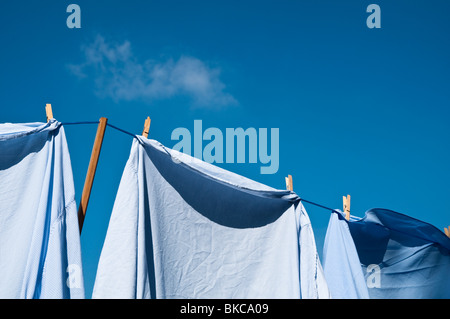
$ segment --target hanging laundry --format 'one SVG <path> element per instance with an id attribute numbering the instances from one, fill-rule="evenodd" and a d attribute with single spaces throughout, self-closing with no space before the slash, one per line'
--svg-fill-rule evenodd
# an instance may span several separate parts
<path id="1" fill-rule="evenodd" d="M 450 298 L 450 238 L 432 225 L 399 213 L 384 209 L 373 209 L 366 212 L 365 217 L 361 218 L 351 217 L 348 222 L 340 215 L 333 213 L 328 227 L 324 248 L 324 270 L 331 294 L 333 298 L 362 298 L 368 296 L 372 299 L 427 299 Z M 364 278 L 361 277 L 358 267 L 360 267 Z"/>
<path id="2" fill-rule="evenodd" d="M 332 298 L 347 299 L 368 299 L 369 296 L 363 272 L 360 264 L 355 246 L 349 230 L 347 220 L 345 219 L 344 214 L 332 213 L 330 219 L 324 243 L 323 254 L 323 267 L 325 275 Z"/>
<path id="3" fill-rule="evenodd" d="M 141 138 L 134 140 L 129 158 L 123 173 L 100 258 L 92 298 L 321 298 L 329 298 L 329 293 L 318 256 L 309 218 L 297 195 L 291 192 L 276 190 L 176 151 L 168 149 L 156 141 Z"/>
<path id="4" fill-rule="evenodd" d="M 84 298 L 84 288 L 79 233 L 71 164 L 64 130 L 60 123 L 52 119 L 49 123 L 9 124 L 0 124 L 0 298 L 14 299 L 31 298 Z"/>

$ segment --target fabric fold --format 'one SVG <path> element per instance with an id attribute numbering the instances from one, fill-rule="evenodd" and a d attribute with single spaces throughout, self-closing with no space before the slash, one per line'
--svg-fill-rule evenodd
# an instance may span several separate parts
<path id="1" fill-rule="evenodd" d="M 434 299 L 450 297 L 450 277 L 448 273 L 450 269 L 450 238 L 434 226 L 409 216 L 385 209 L 375 208 L 366 212 L 363 218 L 352 217 L 349 222 L 336 214 L 331 218 L 327 233 L 327 237 L 324 248 L 324 268 L 328 284 L 333 298 L 346 298 L 359 295 L 367 289 L 368 296 L 372 299 Z M 358 267 L 362 270 L 364 279 L 362 280 Z"/>
<path id="2" fill-rule="evenodd" d="M 298 196 L 292 192 L 277 190 L 168 148 L 153 140 L 141 139 L 134 141 L 120 183 L 98 267 L 92 298 L 306 298 L 327 298 L 329 294 L 318 257 L 309 218 Z"/>
<path id="3" fill-rule="evenodd" d="M 58 121 L 52 120 L 46 123 L 12 124 L 8 123 L 0 125 L 0 267 L 0 298 L 49 298 L 53 299 L 68 298 L 84 298 L 84 287 L 80 244 L 72 169 L 64 129 Z"/>

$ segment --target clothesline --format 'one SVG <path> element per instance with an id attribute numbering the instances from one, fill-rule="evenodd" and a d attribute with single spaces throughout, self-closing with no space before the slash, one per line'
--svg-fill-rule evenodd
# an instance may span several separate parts
<path id="1" fill-rule="evenodd" d="M 340 212 L 336 210 L 322 205 L 317 203 L 306 200 L 302 198 L 300 198 L 301 201 L 307 203 L 311 204 L 324 209 L 329 210 L 332 212 L 336 213 L 340 213 Z"/>
<path id="2" fill-rule="evenodd" d="M 325 206 L 305 199 L 300 197 L 300 201 L 319 207 L 336 213 L 341 213 L 336 210 Z M 65 125 L 73 125 L 94 124 L 99 124 L 99 121 L 81 121 L 79 122 L 64 122 L 60 123 L 64 126 Z M 106 125 L 121 132 L 131 136 L 134 138 L 137 138 L 137 135 L 127 131 L 109 123 L 106 123 Z"/>
<path id="3" fill-rule="evenodd" d="M 287 177 L 287 190 L 269 192 L 268 196 L 250 196 L 245 189 L 258 190 L 258 182 L 248 180 L 243 183 L 240 177 L 204 162 L 198 163 L 195 170 L 183 170 L 162 152 L 168 150 L 157 141 L 145 139 L 110 124 L 115 129 L 137 138 L 132 147 L 121 178 L 97 267 L 92 298 L 290 298 L 374 298 L 378 299 L 411 298 L 449 298 L 450 241 L 434 226 L 408 216 L 385 209 L 370 209 L 358 223 L 347 224 L 341 216 L 342 212 L 293 195 L 292 176 Z M 83 274 L 80 239 L 76 232 L 76 217 L 75 189 L 64 127 L 61 122 L 51 121 L 35 131 L 36 123 L 18 126 L 2 145 L 2 150 L 8 154 L 20 153 L 1 162 L 5 170 L 0 170 L 1 184 L 4 189 L 16 189 L 18 192 L 2 192 L 1 201 L 6 209 L 7 222 L 0 233 L 1 248 L 8 260 L 20 262 L 4 262 L 1 268 L 8 285 L 0 285 L 0 296 L 19 298 L 84 298 Z M 300 201 L 338 214 L 331 214 L 324 240 L 321 259 L 318 253 L 312 224 Z M 97 163 L 108 119 L 102 118 L 97 122 L 84 121 L 65 125 L 94 124 L 98 127 L 90 163 Z M 11 205 L 23 199 L 23 188 L 36 205 Z M 21 156 L 36 151 L 35 145 L 40 145 L 44 134 L 48 134 L 38 156 Z M 230 189 L 214 178 L 222 172 L 222 179 L 238 187 Z M 40 134 L 26 134 L 26 138 L 14 138 L 32 130 Z M 295 203 L 285 201 L 286 194 L 290 198 L 295 197 Z M 50 150 L 54 150 L 53 157 L 46 156 Z M 150 127 L 145 125 L 143 138 Z M 17 166 L 16 157 L 23 162 Z M 88 179 L 93 180 L 95 169 Z M 40 262 L 45 252 L 45 263 Z M 82 200 L 79 207 L 88 203 Z M 151 179 L 151 187 L 145 187 Z M 17 236 L 10 240 L 11 233 Z"/>
<path id="4" fill-rule="evenodd" d="M 99 124 L 99 121 L 81 121 L 79 122 L 64 122 L 60 123 L 64 126 L 65 125 L 71 125 L 90 124 Z M 135 138 L 137 138 L 136 134 L 134 134 L 125 130 L 122 129 L 109 123 L 106 123 L 106 125 L 121 132 L 129 135 Z"/>

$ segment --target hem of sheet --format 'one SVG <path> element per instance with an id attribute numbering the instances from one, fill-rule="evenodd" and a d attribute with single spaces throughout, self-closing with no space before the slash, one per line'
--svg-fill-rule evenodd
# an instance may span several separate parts
<path id="1" fill-rule="evenodd" d="M 0 124 L 0 141 L 5 141 L 7 140 L 19 138 L 37 133 L 47 130 L 54 130 L 60 127 L 61 123 L 54 119 L 53 119 L 46 123 L 34 123 L 14 124 L 8 123 Z M 2 133 L 2 128 L 6 128 L 10 129 L 16 125 L 21 125 L 22 130 L 10 133 L 5 133 L 7 132 Z"/>

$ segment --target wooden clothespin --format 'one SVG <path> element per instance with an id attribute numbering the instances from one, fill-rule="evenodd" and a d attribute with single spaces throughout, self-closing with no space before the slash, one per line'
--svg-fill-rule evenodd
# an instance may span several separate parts
<path id="1" fill-rule="evenodd" d="M 286 185 L 286 189 L 290 191 L 293 191 L 293 182 L 292 175 L 288 175 L 288 177 L 285 177 Z"/>
<path id="2" fill-rule="evenodd" d="M 450 238 L 450 226 L 447 228 L 444 227 L 445 234 L 448 235 L 446 236 Z"/>
<path id="3" fill-rule="evenodd" d="M 46 109 L 47 122 L 49 122 L 52 118 L 53 120 L 53 116 L 51 104 L 46 104 L 45 111 Z"/>
<path id="4" fill-rule="evenodd" d="M 150 117 L 147 117 L 146 121 L 145 119 L 144 129 L 142 135 L 146 138 L 148 138 L 149 131 L 150 127 L 151 121 Z"/>
<path id="5" fill-rule="evenodd" d="M 343 212 L 344 210 L 346 220 L 349 220 L 350 218 L 350 199 L 351 199 L 350 195 L 346 195 L 348 196 L 343 196 Z"/>

